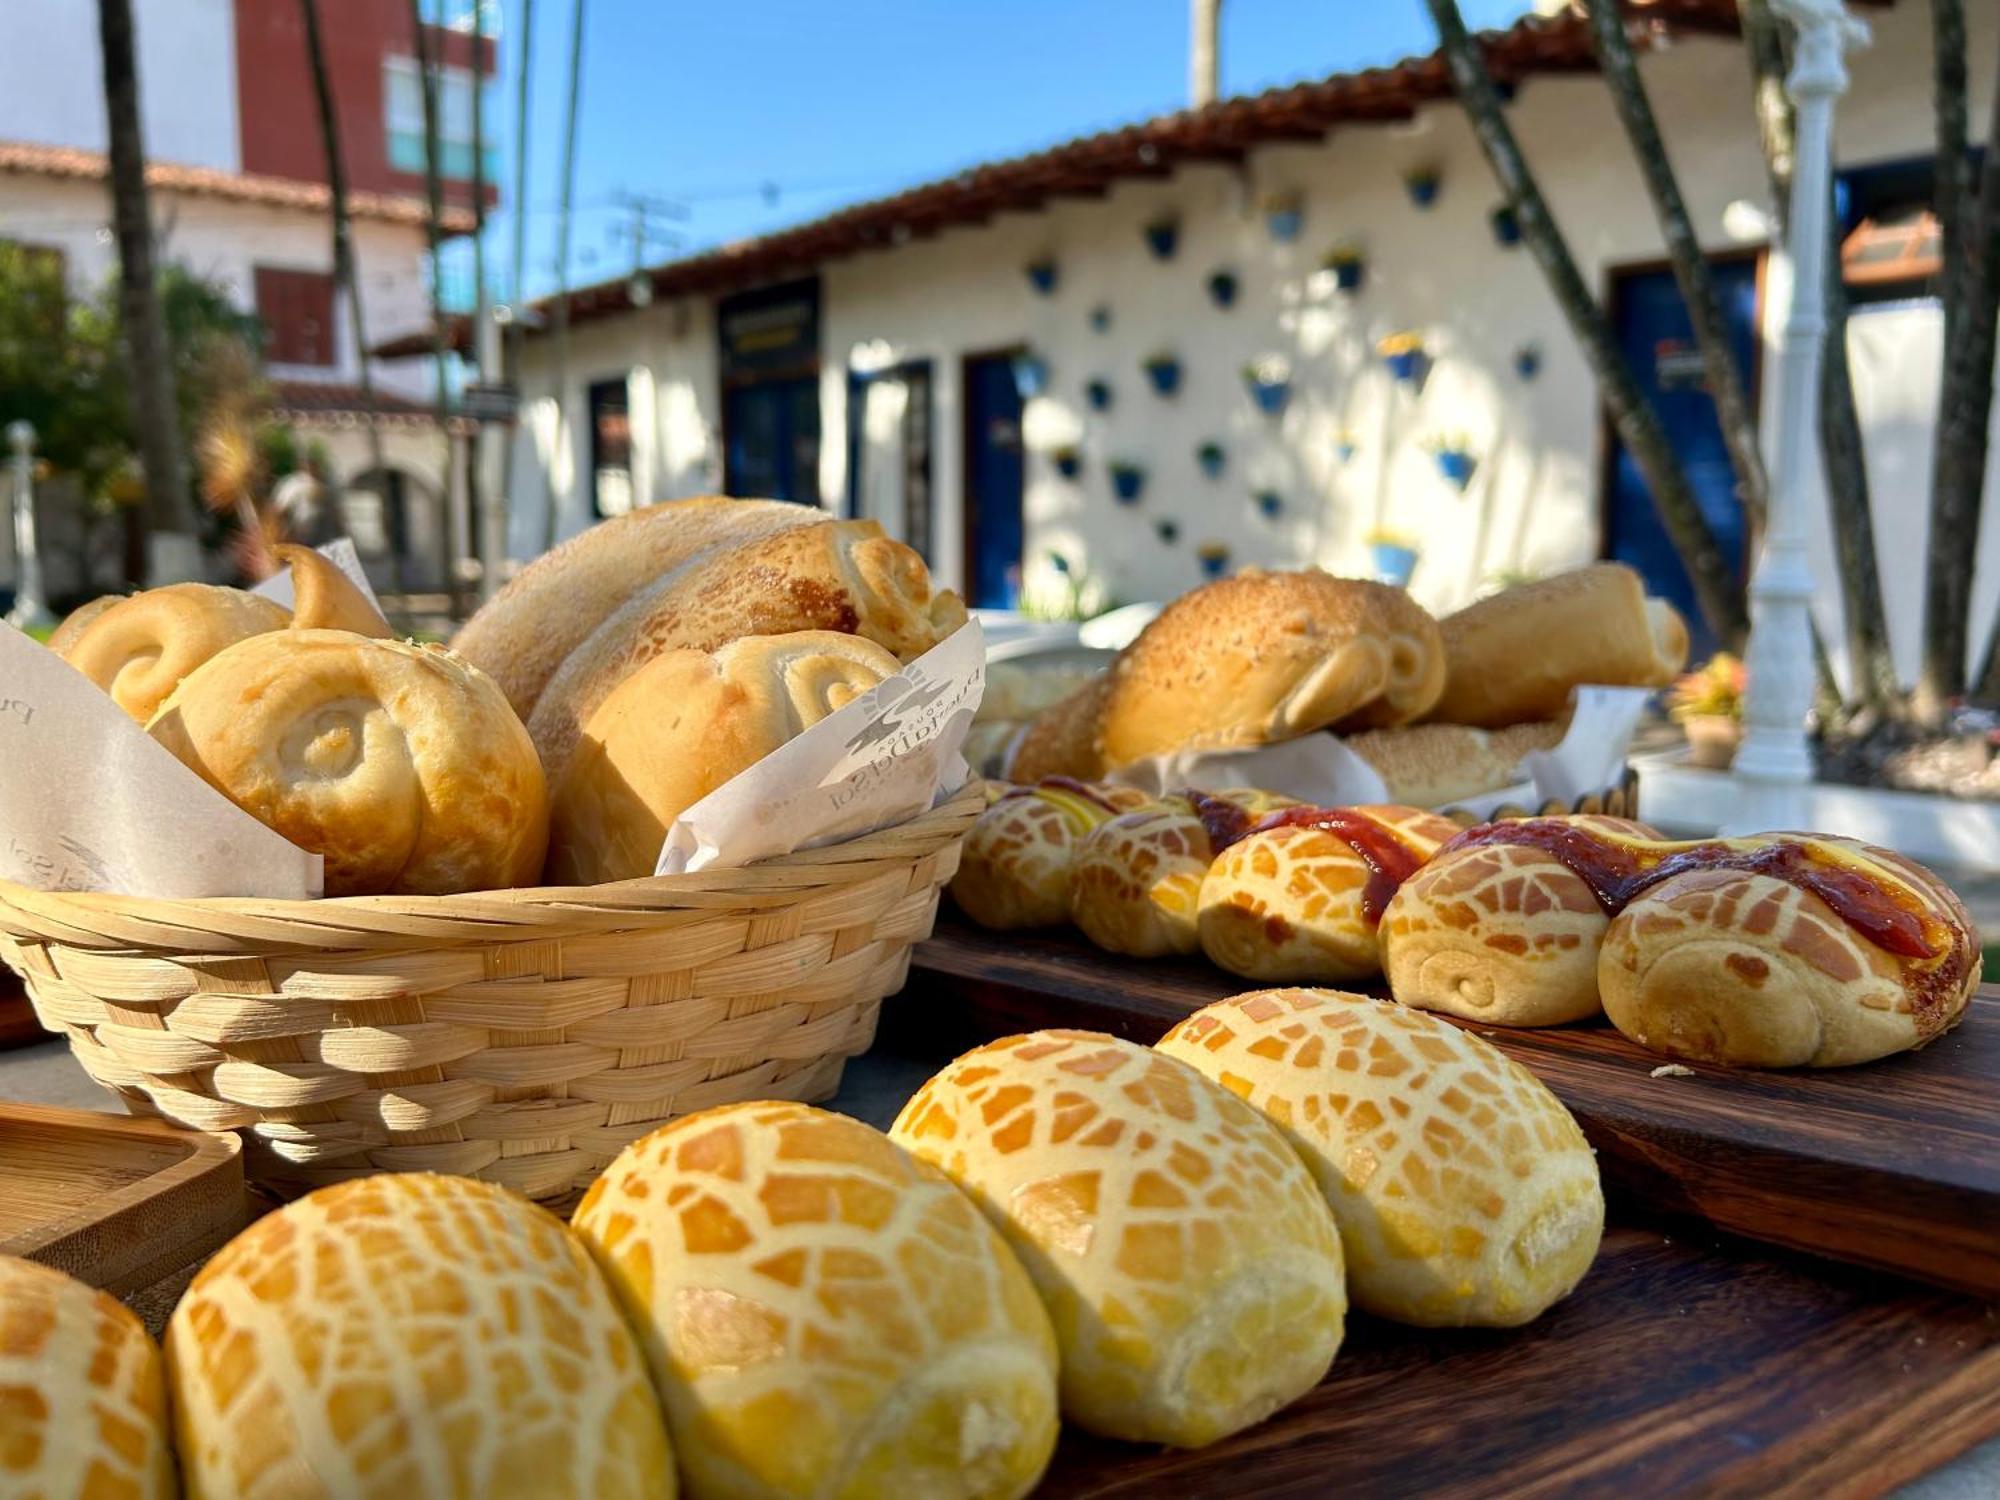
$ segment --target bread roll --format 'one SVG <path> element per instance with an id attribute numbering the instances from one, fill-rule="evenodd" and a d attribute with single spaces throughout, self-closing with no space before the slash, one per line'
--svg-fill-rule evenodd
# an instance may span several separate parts
<path id="1" fill-rule="evenodd" d="M 1270 1121 L 1183 1063 L 1108 1035 L 1046 1030 L 989 1043 L 959 1058 L 925 1084 L 900 1113 L 890 1137 L 946 1172 L 971 1194 L 1022 1259 L 1053 1319 L 1060 1349 L 1062 1410 L 1071 1421 L 1104 1436 L 1189 1447 L 1211 1443 L 1262 1420 L 1318 1383 L 1341 1341 L 1346 1303 L 1339 1238 L 1332 1216 L 1298 1157 Z"/>
<path id="2" fill-rule="evenodd" d="M 863 636 L 909 661 L 940 642 L 968 619 L 962 601 L 951 591 L 934 592 L 923 560 L 914 550 L 885 536 L 874 521 L 844 521 L 788 530 L 704 552 L 614 612 L 564 661 L 543 690 L 527 723 L 552 783 L 560 783 L 584 725 L 617 684 L 651 659 L 675 649 L 710 650 L 744 636 L 827 630 Z"/>
<path id="3" fill-rule="evenodd" d="M 309 547 L 286 543 L 273 548 L 275 556 L 290 569 L 293 603 L 288 624 L 293 629 L 337 629 L 372 638 L 389 638 L 395 634 L 378 608 L 358 586 L 326 556 Z"/>
<path id="4" fill-rule="evenodd" d="M 1199 900 L 1198 931 L 1202 950 L 1216 966 L 1245 977 L 1260 980 L 1352 981 L 1374 978 L 1382 971 L 1377 929 L 1394 890 L 1460 830 L 1448 820 L 1416 808 L 1383 805 L 1340 809 L 1292 808 L 1273 814 L 1221 849 L 1203 880 Z"/>
<path id="5" fill-rule="evenodd" d="M 1666 685 L 1685 666 L 1689 643 L 1685 624 L 1666 601 L 1647 598 L 1639 574 L 1623 564 L 1605 562 L 1508 589 L 1466 607 L 1440 622 L 1447 670 L 1444 690 L 1430 710 L 1430 717 L 1442 722 L 1491 727 L 1555 718 L 1567 708 L 1574 688 L 1584 684 L 1656 687 Z"/>
<path id="6" fill-rule="evenodd" d="M 87 627 L 106 611 L 133 596 L 121 594 L 105 594 L 79 606 L 64 617 L 49 637 L 46 643 L 49 649 L 67 660 L 72 647 Z"/>
<path id="7" fill-rule="evenodd" d="M 1765 834 L 1754 838 L 1660 846 L 1660 869 L 1681 869 L 1632 898 L 1609 924 L 1596 970 L 1605 1011 L 1620 1031 L 1651 1050 L 1694 1061 L 1752 1067 L 1845 1066 L 1924 1045 L 1959 1022 L 1982 974 L 1982 959 L 1972 923 L 1955 895 L 1930 872 L 1894 853 L 1849 839 Z"/>
<path id="8" fill-rule="evenodd" d="M 1252 746 L 1281 741 L 1326 727 L 1362 728 L 1407 723 L 1431 707 L 1444 681 L 1437 624 L 1402 589 L 1309 570 L 1293 572 L 1245 572 L 1205 585 L 1172 602 L 1121 654 L 1113 666 L 1098 717 L 1097 747 L 1110 771 L 1155 755 L 1187 750 Z"/>
<path id="9" fill-rule="evenodd" d="M 1173 794 L 1151 806 L 1120 814 L 1090 830 L 1078 847 L 1073 863 L 1070 912 L 1073 922 L 1095 945 L 1108 951 L 1138 957 L 1192 954 L 1199 946 L 1197 919 L 1201 886 L 1214 857 L 1215 840 L 1204 821 L 1221 813 L 1253 817 L 1298 803 L 1294 799 L 1252 788 L 1213 793 Z"/>
<path id="10" fill-rule="evenodd" d="M 325 857 L 325 894 L 449 893 L 535 883 L 547 843 L 547 802 L 542 773 L 524 729 L 492 681 L 443 648 L 363 638 L 340 630 L 302 630 L 253 636 L 219 653 L 185 679 L 147 727 L 153 736 L 230 800 L 289 840 Z"/>
<path id="11" fill-rule="evenodd" d="M 1581 814 L 1494 824 L 1472 831 L 1480 839 L 1445 849 L 1407 880 L 1388 906 L 1381 927 L 1382 964 L 1394 999 L 1406 1005 L 1488 1023 L 1519 1026 L 1558 1025 L 1598 1013 L 1597 959 L 1610 919 L 1589 884 L 1550 849 L 1525 840 L 1605 836 L 1643 840 L 1657 837 L 1655 830 L 1628 820 Z"/>
<path id="12" fill-rule="evenodd" d="M 788 635 L 746 637 L 711 651 L 678 650 L 653 658 L 616 686 L 584 725 L 582 742 L 552 794 L 548 876 L 552 882 L 590 884 L 652 875 L 667 828 L 688 807 L 899 669 L 896 657 L 867 639 L 830 632 L 800 632 Z"/>
<path id="13" fill-rule="evenodd" d="M 959 868 L 949 888 L 956 902 L 973 921 L 988 928 L 1007 930 L 1057 925 L 1069 920 L 1073 858 L 1078 844 L 1091 829 L 1121 812 L 1144 805 L 1151 799 L 1129 788 L 1092 785 L 1063 778 L 1049 778 L 1035 785 L 1008 790 L 976 819 L 962 846 Z"/>
<path id="14" fill-rule="evenodd" d="M 146 723 L 183 678 L 226 648 L 251 637 L 287 627 L 290 613 L 269 599 L 238 589 L 195 583 L 179 583 L 149 590 L 107 604 L 101 599 L 83 607 L 90 614 L 80 624 L 64 623 L 50 643 L 63 642 L 59 654 L 141 724 Z"/>
<path id="15" fill-rule="evenodd" d="M 169 1439 L 166 1387 L 160 1353 L 136 1316 L 111 1296 L 52 1268 L 0 1255 L 0 1493 L 14 1500 L 114 1500 L 172 1500 L 178 1491 Z"/>
<path id="16" fill-rule="evenodd" d="M 920 1496 L 948 1500 L 1026 1496 L 1042 1476 L 1057 1437 L 1056 1345 L 1048 1319 L 1022 1266 L 964 1192 L 863 1123 L 797 1103 L 743 1103 L 680 1119 L 626 1148 L 587 1193 L 573 1221 L 605 1270 L 646 1352 L 691 1495 L 761 1500 L 831 1496 Z"/>
<path id="17" fill-rule="evenodd" d="M 1002 775 L 1023 785 L 1054 776 L 1089 781 L 1104 775 L 1105 763 L 1096 741 L 1100 712 L 1112 685 L 1108 674 L 1101 674 L 1073 690 L 1066 698 L 1034 715 L 1002 761 Z"/>
<path id="18" fill-rule="evenodd" d="M 827 521 L 817 508 L 780 501 L 701 497 L 644 506 L 591 527 L 526 565 L 458 630 L 451 648 L 495 679 L 522 720 L 527 720 L 549 678 L 612 612 L 696 555 L 715 546 Z"/>
<path id="19" fill-rule="evenodd" d="M 172 1315 L 165 1344 L 180 1459 L 191 1500 L 651 1500 L 675 1495 L 675 1477 L 659 1402 L 648 1384 L 643 1354 L 584 1245 L 551 1214 L 496 1185 L 426 1173 L 364 1177 L 317 1191 L 251 1224 L 201 1269 Z"/>
<path id="20" fill-rule="evenodd" d="M 1553 719 L 1490 731 L 1454 724 L 1432 723 L 1369 731 L 1347 736 L 1341 742 L 1382 775 L 1391 802 L 1426 808 L 1440 808 L 1529 779 L 1521 763 L 1528 752 L 1552 749 L 1563 740 L 1568 723 Z"/>
<path id="21" fill-rule="evenodd" d="M 1329 990 L 1260 991 L 1211 1004 L 1175 1027 L 1157 1046 L 1219 1082 L 1278 1123 L 1303 1158 L 1339 1222 L 1351 1298 L 1357 1307 L 1392 1320 L 1424 1326 L 1513 1326 L 1528 1322 L 1575 1287 L 1594 1259 L 1603 1228 L 1604 1204 L 1595 1157 L 1569 1112 L 1537 1078 L 1485 1041 L 1445 1021 L 1390 1003 Z"/>
<path id="22" fill-rule="evenodd" d="M 985 690 L 976 715 L 976 722 L 995 721 L 1023 722 L 1065 698 L 1089 682 L 1104 675 L 1101 665 L 1062 661 L 1016 660 L 993 662 L 987 668 Z"/>

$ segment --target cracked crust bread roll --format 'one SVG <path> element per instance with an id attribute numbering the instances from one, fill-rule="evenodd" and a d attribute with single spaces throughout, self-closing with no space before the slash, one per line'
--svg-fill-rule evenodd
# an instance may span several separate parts
<path id="1" fill-rule="evenodd" d="M 1665 686 L 1685 667 L 1690 642 L 1685 623 L 1667 601 L 1647 597 L 1639 575 L 1624 564 L 1605 562 L 1507 589 L 1470 605 L 1439 622 L 1447 671 L 1444 689 L 1428 712 L 1431 719 L 1452 724 L 1497 727 L 1553 718 L 1565 713 L 1575 687 L 1587 684 L 1644 687 Z"/>
<path id="2" fill-rule="evenodd" d="M 1354 1306 L 1390 1320 L 1430 1327 L 1514 1327 L 1532 1320 L 1576 1287 L 1595 1258 L 1603 1227 L 1604 1203 L 1595 1156 L 1568 1110 L 1533 1074 L 1472 1033 L 1431 1015 L 1384 1001 L 1326 990 L 1281 988 L 1215 1002 L 1182 1022 L 1157 1044 L 1258 1108 L 1283 1129 L 1317 1181 L 1339 1225 Z"/>
<path id="3" fill-rule="evenodd" d="M 688 807 L 899 669 L 895 656 L 861 637 L 822 631 L 742 638 L 712 651 L 678 650 L 651 659 L 617 685 L 584 725 L 581 742 L 561 780 L 552 787 L 548 879 L 557 884 L 594 884 L 652 875 L 669 825 Z"/>
<path id="4" fill-rule="evenodd" d="M 1496 1025 L 1554 1026 L 1598 1014 L 1597 960 L 1609 919 L 1589 883 L 1547 846 L 1547 842 L 1604 835 L 1643 840 L 1657 838 L 1656 830 L 1635 822 L 1594 814 L 1492 823 L 1465 832 L 1404 883 L 1387 907 L 1381 927 L 1382 967 L 1397 1002 Z"/>
<path id="5" fill-rule="evenodd" d="M 219 653 L 183 680 L 146 728 L 156 739 L 230 801 L 298 846 L 323 855 L 326 895 L 439 894 L 536 884 L 548 842 L 547 799 L 542 771 L 523 727 L 493 682 L 443 648 L 372 639 L 334 630 L 288 630 L 252 636 Z"/>
<path id="6" fill-rule="evenodd" d="M 1012 787 L 1000 794 L 975 821 L 962 846 L 959 867 L 948 889 L 961 910 L 977 924 L 998 931 L 1058 925 L 1069 921 L 1074 857 L 1078 846 L 1091 829 L 1121 812 L 1147 805 L 1151 799 L 1133 789 L 1091 784 L 1053 776 L 1031 786 Z"/>
<path id="7" fill-rule="evenodd" d="M 921 655 L 965 623 L 968 616 L 958 594 L 934 590 L 920 554 L 885 535 L 874 521 L 835 521 L 781 532 L 706 551 L 621 606 L 567 657 L 546 685 L 527 724 L 552 783 L 560 783 L 586 723 L 620 682 L 651 659 L 675 649 L 711 650 L 741 637 L 823 629 L 867 638 L 906 661 Z"/>
<path id="8" fill-rule="evenodd" d="M 709 1110 L 674 1122 L 627 1146 L 590 1189 L 574 1216 L 644 1345 L 690 1495 L 750 1500 L 813 1500 L 834 1496 L 921 1496 L 931 1500 L 1014 1500 L 1035 1488 L 1058 1437 L 1056 1338 L 1025 1269 L 971 1200 L 941 1173 L 861 1122 L 796 1103 L 754 1102 Z"/>
<path id="9" fill-rule="evenodd" d="M 1072 868 L 1070 919 L 1092 943 L 1106 951 L 1138 957 L 1194 954 L 1199 948 L 1197 919 L 1202 882 L 1213 862 L 1216 841 L 1208 826 L 1212 819 L 1234 828 L 1245 815 L 1255 818 L 1280 808 L 1299 805 L 1296 799 L 1256 789 L 1238 789 L 1215 793 L 1192 792 L 1169 795 L 1154 805 L 1119 814 L 1089 831 L 1077 849 Z"/>
<path id="10" fill-rule="evenodd" d="M 1217 837 L 1219 851 L 1200 887 L 1198 926 L 1201 949 L 1216 966 L 1247 978 L 1269 981 L 1349 981 L 1370 979 L 1382 973 L 1377 929 L 1396 889 L 1460 829 L 1449 820 L 1417 808 L 1385 805 L 1344 808 L 1293 807 L 1239 823 L 1229 837 Z"/>
<path id="11" fill-rule="evenodd" d="M 1096 746 L 1109 771 L 1167 752 L 1264 745 L 1327 728 L 1363 729 L 1409 723 L 1431 708 L 1445 680 L 1437 622 L 1401 589 L 1374 582 L 1305 571 L 1245 572 L 1199 587 L 1169 604 L 1114 661 L 1097 716 Z"/>
<path id="12" fill-rule="evenodd" d="M 818 508 L 781 501 L 699 497 L 644 506 L 594 525 L 529 563 L 473 614 L 452 639 L 451 648 L 495 679 L 524 723 L 558 667 L 619 607 L 697 555 L 719 545 L 829 521 Z"/>
<path id="13" fill-rule="evenodd" d="M 927 1082 L 900 1112 L 890 1138 L 939 1167 L 971 1195 L 1019 1255 L 1051 1315 L 1061 1355 L 1063 1415 L 1091 1432 L 1132 1441 L 1198 1448 L 1262 1420 L 1318 1384 L 1340 1347 L 1346 1304 L 1340 1242 L 1334 1219 L 1302 1162 L 1275 1125 L 1181 1061 L 1103 1034 L 1045 1030 L 986 1044 L 960 1057 Z"/>
<path id="14" fill-rule="evenodd" d="M 1528 752 L 1553 749 L 1563 738 L 1568 726 L 1565 720 L 1549 720 L 1488 731 L 1458 724 L 1430 723 L 1367 731 L 1342 737 L 1341 742 L 1381 775 L 1392 803 L 1437 809 L 1529 779 L 1521 764 Z"/>
<path id="15" fill-rule="evenodd" d="M 173 1500 L 178 1491 L 170 1439 L 166 1382 L 161 1355 L 137 1317 L 107 1292 L 97 1290 L 54 1268 L 0 1255 L 0 1494 L 25 1500 L 35 1497 L 119 1500 Z"/>
<path id="16" fill-rule="evenodd" d="M 425 1173 L 370 1175 L 316 1191 L 253 1222 L 201 1269 L 173 1312 L 165 1344 L 178 1450 L 190 1500 L 671 1500 L 677 1487 L 663 1414 L 647 1377 L 644 1355 L 585 1244 L 553 1215 L 498 1185 Z"/>

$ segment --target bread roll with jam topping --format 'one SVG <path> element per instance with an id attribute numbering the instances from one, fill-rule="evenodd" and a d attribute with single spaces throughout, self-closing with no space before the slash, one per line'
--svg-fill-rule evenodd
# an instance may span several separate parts
<path id="1" fill-rule="evenodd" d="M 963 845 L 958 870 L 949 888 L 956 903 L 974 922 L 997 931 L 1063 924 L 1070 919 L 1073 858 L 1086 833 L 1121 812 L 1147 805 L 1151 799 L 1129 788 L 1093 785 L 1053 776 L 1033 786 L 1013 787 L 1002 793 L 976 820 Z"/>

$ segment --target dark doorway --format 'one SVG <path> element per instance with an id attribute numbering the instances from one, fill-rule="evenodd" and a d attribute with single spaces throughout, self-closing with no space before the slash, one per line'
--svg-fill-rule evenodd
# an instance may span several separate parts
<path id="1" fill-rule="evenodd" d="M 820 404 L 817 378 L 806 377 L 736 386 L 725 391 L 723 417 L 725 433 L 725 490 L 730 496 L 778 499 L 819 505 Z"/>
<path id="2" fill-rule="evenodd" d="M 629 380 L 623 377 L 591 383 L 587 390 L 591 455 L 593 510 L 600 519 L 620 515 L 630 510 L 634 504 L 629 393 Z"/>
<path id="3" fill-rule="evenodd" d="M 853 373 L 849 376 L 847 513 L 852 517 L 874 519 L 933 564 L 933 365 L 925 359 L 866 374 Z"/>
<path id="4" fill-rule="evenodd" d="M 1019 605 L 1024 541 L 1023 488 L 1022 399 L 1013 368 L 1015 350 L 967 356 L 963 364 L 964 408 L 964 575 L 972 604 L 985 608 L 1014 608 Z"/>

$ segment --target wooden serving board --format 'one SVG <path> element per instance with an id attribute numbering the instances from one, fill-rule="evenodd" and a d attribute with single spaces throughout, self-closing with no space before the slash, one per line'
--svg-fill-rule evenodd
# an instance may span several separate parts
<path id="1" fill-rule="evenodd" d="M 1850 1069 L 1763 1072 L 1697 1067 L 1690 1076 L 1651 1076 L 1667 1060 L 1639 1048 L 1605 1023 L 1533 1030 L 1471 1027 L 1538 1074 L 1576 1115 L 1598 1153 L 1608 1192 L 1652 1212 L 1695 1217 L 1752 1239 L 1890 1271 L 1990 1298 L 2000 1297 L 2000 994 L 1982 991 L 1959 1027 L 1921 1051 Z M 932 1012 L 958 1013 L 986 1037 L 1047 1026 L 1080 1026 L 1151 1042 L 1186 1014 L 1218 998 L 1259 987 L 1198 960 L 1130 960 L 1103 953 L 1072 933 L 988 933 L 945 911 L 933 936 L 913 953 L 912 987 L 935 995 Z"/>

